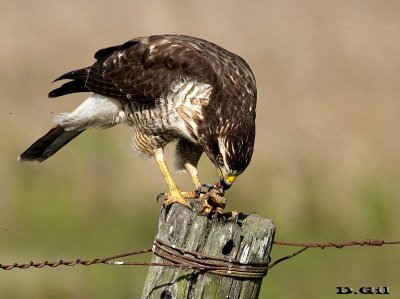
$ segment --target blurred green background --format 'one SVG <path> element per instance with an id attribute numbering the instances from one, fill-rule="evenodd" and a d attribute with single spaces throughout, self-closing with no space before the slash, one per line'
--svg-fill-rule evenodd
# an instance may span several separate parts
<path id="1" fill-rule="evenodd" d="M 258 213 L 273 219 L 277 227 L 276 240 L 308 242 L 342 241 L 371 238 L 390 240 L 400 239 L 399 181 L 400 177 L 400 2 L 383 0 L 295 1 L 76 1 L 1 1 L 0 38 L 1 154 L 0 171 L 0 263 L 100 257 L 151 246 L 156 229 L 160 206 L 155 200 L 157 194 L 166 188 L 155 163 L 135 157 L 130 148 L 131 130 L 123 126 L 104 131 L 88 131 L 43 164 L 17 163 L 16 157 L 35 140 L 50 129 L 54 114 L 74 109 L 87 95 L 83 94 L 48 100 L 52 80 L 66 71 L 93 64 L 92 55 L 97 49 L 121 43 L 138 36 L 165 33 L 189 34 L 212 41 L 244 57 L 253 69 L 258 83 L 257 137 L 254 158 L 249 168 L 228 192 L 228 209 Z M 388 286 L 394 298 L 400 298 L 400 247 L 311 250 L 271 270 L 264 282 L 260 298 L 336 298 L 336 286 Z M 5 271 L 0 271 L 0 298 L 139 298 L 147 271 L 145 267 L 114 267 L 100 265 Z M 216 174 L 210 162 L 203 156 L 199 173 L 204 182 L 215 182 Z M 183 190 L 192 187 L 188 177 L 174 174 Z M 290 249 L 274 246 L 272 254 L 273 260 L 288 253 Z M 173 150 L 169 146 L 168 161 L 172 167 Z"/>

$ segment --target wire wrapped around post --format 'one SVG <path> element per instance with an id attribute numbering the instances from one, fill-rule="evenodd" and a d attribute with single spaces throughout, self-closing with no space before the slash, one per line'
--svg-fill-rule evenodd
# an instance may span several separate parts
<path id="1" fill-rule="evenodd" d="M 237 221 L 224 221 L 212 220 L 179 204 L 175 204 L 168 209 L 162 209 L 159 221 L 159 229 L 154 242 L 152 263 L 172 263 L 176 267 L 150 267 L 144 289 L 141 298 L 246 298 L 253 299 L 258 297 L 263 279 L 267 273 L 275 230 L 274 226 L 270 220 L 255 214 L 249 215 L 241 215 Z M 164 296 L 169 293 L 169 297 Z"/>
<path id="2" fill-rule="evenodd" d="M 234 260 L 226 258 L 218 258 L 184 249 L 176 246 L 171 246 L 156 238 L 154 242 L 153 251 L 154 254 L 164 259 L 171 261 L 182 268 L 199 270 L 203 270 L 209 273 L 235 278 L 262 278 L 267 275 L 268 263 L 242 263 L 238 260 Z"/>

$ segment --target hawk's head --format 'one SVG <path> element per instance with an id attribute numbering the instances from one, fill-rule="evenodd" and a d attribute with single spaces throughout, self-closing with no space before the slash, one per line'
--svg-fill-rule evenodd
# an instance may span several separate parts
<path id="1" fill-rule="evenodd" d="M 225 134 L 223 134 L 214 137 L 212 141 L 209 145 L 211 145 L 206 152 L 211 161 L 212 161 L 219 171 L 220 175 L 220 181 L 225 190 L 229 188 L 238 176 L 246 169 L 250 162 L 253 153 L 255 132 L 254 125 L 247 126 L 242 123 L 243 126 L 240 126 L 234 130 L 231 130 Z"/>

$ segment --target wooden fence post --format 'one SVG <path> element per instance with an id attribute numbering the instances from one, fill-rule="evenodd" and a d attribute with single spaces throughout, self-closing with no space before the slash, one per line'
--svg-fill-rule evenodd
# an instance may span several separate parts
<path id="1" fill-rule="evenodd" d="M 268 263 L 275 231 L 275 227 L 270 220 L 255 214 L 240 216 L 237 222 L 231 221 L 222 223 L 198 214 L 179 204 L 175 204 L 168 209 L 162 208 L 159 223 L 159 227 L 156 239 L 171 245 L 171 248 L 181 248 L 217 258 L 226 258 L 239 261 L 243 263 Z M 142 298 L 172 299 L 203 298 L 248 298 L 253 299 L 258 297 L 262 282 L 262 278 L 247 278 L 229 277 L 198 270 L 156 266 L 152 266 L 149 270 L 142 296 Z M 153 254 L 152 263 L 171 263 L 171 261 Z"/>

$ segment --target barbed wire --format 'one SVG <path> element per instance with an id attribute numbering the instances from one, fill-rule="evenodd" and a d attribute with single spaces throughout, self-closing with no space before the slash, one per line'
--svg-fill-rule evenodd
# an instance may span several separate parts
<path id="1" fill-rule="evenodd" d="M 311 248 L 318 248 L 322 249 L 329 248 L 335 248 L 340 249 L 344 247 L 357 246 L 370 246 L 399 245 L 400 241 L 389 241 L 369 239 L 362 241 L 350 241 L 342 243 L 331 242 L 321 243 L 304 243 L 281 241 L 273 241 L 275 245 L 298 247 L 302 248 L 271 263 L 244 263 L 238 260 L 226 258 L 218 258 L 192 251 L 173 245 L 168 244 L 156 238 L 152 248 L 128 252 L 111 256 L 104 258 L 96 258 L 89 260 L 76 259 L 68 261 L 60 260 L 52 262 L 47 261 L 37 262 L 5 264 L 0 264 L 0 269 L 4 270 L 21 269 L 50 267 L 83 265 L 88 266 L 99 264 L 114 265 L 139 266 L 153 266 L 174 267 L 184 269 L 190 269 L 203 271 L 225 276 L 240 278 L 250 278 L 254 279 L 261 278 L 266 275 L 268 270 L 280 263 L 294 257 L 303 252 Z M 129 257 L 142 254 L 152 252 L 156 255 L 170 262 L 146 262 L 118 261 L 117 259 Z"/>
<path id="2" fill-rule="evenodd" d="M 18 268 L 21 269 L 27 269 L 32 267 L 37 268 L 42 268 L 46 266 L 51 267 L 57 267 L 62 265 L 65 266 L 74 266 L 79 264 L 81 265 L 88 266 L 98 264 L 112 264 L 115 262 L 110 262 L 116 259 L 150 252 L 153 250 L 151 249 L 144 249 L 135 251 L 128 252 L 104 258 L 95 258 L 90 260 L 86 260 L 78 259 L 68 261 L 60 260 L 52 262 L 46 261 L 39 262 L 35 262 L 31 261 L 32 262 L 21 264 L 23 263 L 16 263 L 5 265 L 0 263 L 0 269 L 6 270 L 10 270 Z"/>
<path id="3" fill-rule="evenodd" d="M 373 246 L 392 245 L 396 245 L 400 244 L 400 241 L 388 241 L 372 239 L 367 239 L 364 241 L 350 241 L 342 243 L 335 243 L 331 242 L 323 243 L 301 243 L 282 241 L 274 241 L 274 244 L 281 245 L 291 246 L 295 246 L 311 248 L 319 248 L 323 249 L 327 247 L 343 248 L 344 247 L 359 245 L 360 246 Z"/>
<path id="4" fill-rule="evenodd" d="M 325 243 L 302 243 L 282 241 L 274 241 L 274 244 L 279 245 L 287 246 L 302 247 L 301 249 L 281 258 L 280 258 L 269 265 L 269 269 L 284 261 L 289 259 L 311 248 L 318 248 L 323 249 L 331 247 L 335 248 L 340 249 L 344 247 L 355 246 L 372 246 L 395 245 L 399 245 L 400 241 L 388 241 L 372 239 L 367 239 L 363 241 L 350 241 L 342 243 L 327 242 Z"/>

